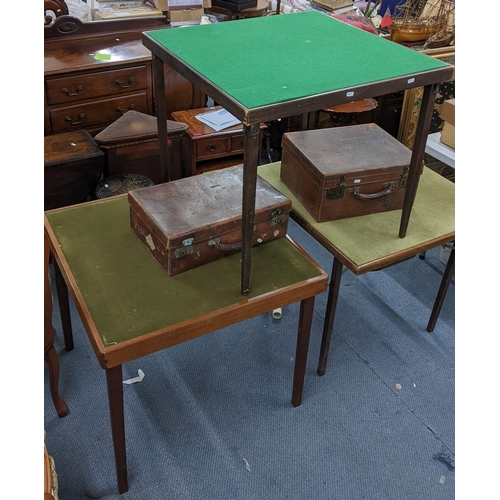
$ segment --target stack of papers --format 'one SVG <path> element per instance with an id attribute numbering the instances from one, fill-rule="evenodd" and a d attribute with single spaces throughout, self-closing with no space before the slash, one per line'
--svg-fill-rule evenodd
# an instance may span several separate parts
<path id="1" fill-rule="evenodd" d="M 233 126 L 242 123 L 237 119 L 225 109 L 220 109 L 196 115 L 196 118 L 203 123 L 214 129 L 215 131 L 219 131 Z"/>

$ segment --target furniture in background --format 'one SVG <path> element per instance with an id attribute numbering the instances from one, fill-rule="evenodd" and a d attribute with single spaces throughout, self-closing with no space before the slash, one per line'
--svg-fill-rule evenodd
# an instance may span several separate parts
<path id="1" fill-rule="evenodd" d="M 434 132 L 436 133 L 429 134 L 426 143 L 425 152 L 443 163 L 451 167 L 455 168 L 455 150 L 447 145 L 440 141 L 441 132 Z"/>
<path id="2" fill-rule="evenodd" d="M 341 126 L 365 123 L 372 121 L 372 112 L 377 108 L 378 104 L 377 100 L 373 98 L 368 98 L 352 102 L 324 108 L 315 112 L 313 129 L 318 128 L 321 111 L 329 114 L 329 120 L 333 126 Z"/>
<path id="3" fill-rule="evenodd" d="M 326 291 L 328 276 L 308 255 L 287 237 L 254 247 L 253 264 L 256 283 L 249 295 L 243 298 L 239 292 L 240 253 L 234 254 L 171 277 L 155 262 L 131 229 L 128 198 L 124 195 L 87 203 L 71 208 L 45 212 L 45 225 L 58 274 L 65 278 L 57 283 L 60 298 L 70 292 L 99 363 L 106 373 L 119 493 L 128 491 L 123 398 L 122 365 L 127 362 L 296 302 L 301 301 L 291 405 L 298 406 L 301 402 L 315 295 Z M 65 339 L 72 336 L 68 302 L 59 301 Z M 112 279 L 103 279 L 103 269 Z"/>
<path id="4" fill-rule="evenodd" d="M 93 137 L 129 110 L 133 110 L 151 115 L 155 114 L 155 95 L 152 84 L 151 54 L 141 43 L 141 31 L 170 27 L 165 17 L 139 18 L 127 20 L 84 22 L 70 16 L 60 16 L 49 26 L 44 27 L 45 40 L 44 47 L 44 135 L 86 128 Z M 181 109 L 197 108 L 205 104 L 206 96 L 166 64 L 161 70 L 166 84 L 165 97 L 170 112 Z"/>
<path id="5" fill-rule="evenodd" d="M 218 132 L 196 119 L 196 115 L 203 113 L 222 109 L 221 105 L 189 110 L 177 111 L 172 113 L 172 120 L 187 124 L 188 128 L 182 140 L 182 164 L 186 176 L 197 175 L 215 169 L 237 165 L 243 162 L 244 144 L 243 124 L 239 124 L 222 130 Z M 267 126 L 261 122 L 259 143 L 262 145 L 263 133 Z M 171 164 L 171 170 L 177 178 L 175 165 Z M 167 125 L 168 134 L 171 130 Z"/>
<path id="6" fill-rule="evenodd" d="M 60 418 L 66 416 L 69 412 L 67 405 L 62 399 L 59 394 L 58 386 L 59 382 L 59 363 L 57 354 L 54 345 L 54 331 L 52 323 L 52 319 L 53 305 L 49 271 L 50 251 L 50 241 L 45 231 L 44 233 L 44 359 L 47 364 L 49 372 L 49 383 L 52 400 L 57 413 Z"/>
<path id="7" fill-rule="evenodd" d="M 77 130 L 44 137 L 44 209 L 46 210 L 84 202 L 93 192 L 98 182 L 104 168 L 104 154 L 86 130 Z"/>
<path id="8" fill-rule="evenodd" d="M 161 175 L 157 123 L 156 117 L 132 110 L 127 112 L 95 136 L 94 140 L 105 154 L 104 177 L 120 174 L 139 174 L 147 177 L 157 184 L 162 182 Z M 181 142 L 188 125 L 174 121 L 168 121 L 168 141 L 169 159 L 173 169 L 180 172 L 182 167 L 181 158 Z"/>
<path id="9" fill-rule="evenodd" d="M 280 163 L 259 166 L 258 174 L 284 195 L 292 200 L 292 210 L 291 217 L 306 231 L 327 249 L 334 257 L 326 311 L 318 369 L 319 375 L 324 375 L 335 316 L 343 265 L 355 275 L 360 275 L 399 263 L 422 252 L 455 240 L 455 184 L 425 167 L 420 182 L 412 213 L 410 233 L 403 239 L 399 238 L 390 229 L 401 215 L 399 210 L 378 213 L 333 221 L 318 223 L 280 179 Z M 454 259 L 450 260 L 442 281 L 427 330 L 432 331 L 436 321 L 453 271 Z"/>
<path id="10" fill-rule="evenodd" d="M 257 5 L 253 7 L 251 7 L 238 11 L 233 11 L 229 9 L 219 6 L 213 5 L 210 8 L 206 9 L 208 13 L 220 14 L 227 17 L 227 21 L 242 19 L 246 19 L 251 18 L 264 16 L 268 12 L 269 8 L 269 4 L 267 0 L 258 0 Z"/>
<path id="11" fill-rule="evenodd" d="M 242 122 L 245 137 L 244 152 L 243 206 L 241 289 L 243 295 L 249 293 L 256 178 L 260 155 L 260 124 L 299 113 L 305 114 L 327 107 L 416 87 L 423 86 L 424 92 L 410 166 L 405 200 L 399 226 L 399 238 L 405 238 L 420 175 L 425 144 L 430 123 L 437 85 L 451 76 L 454 67 L 397 44 L 393 44 L 315 11 L 309 11 L 286 15 L 278 15 L 255 18 L 239 23 L 226 22 L 177 30 L 157 30 L 143 33 L 143 43 L 153 53 L 153 70 L 156 93 L 160 98 L 165 93 L 165 83 L 162 73 L 163 64 L 167 63 Z M 166 138 L 168 106 L 165 100 L 160 99 L 157 110 L 159 137 Z M 267 65 L 250 64 L 247 57 L 260 57 L 268 52 L 269 40 L 273 40 L 273 72 L 269 72 Z M 169 171 L 165 141 L 160 139 L 162 168 L 165 181 L 174 180 Z M 327 65 L 317 65 L 318 60 L 333 61 Z M 228 51 L 227 47 L 238 47 L 238 51 Z M 249 56 L 242 59 L 241 52 Z M 205 43 L 208 36 L 211 44 Z"/>

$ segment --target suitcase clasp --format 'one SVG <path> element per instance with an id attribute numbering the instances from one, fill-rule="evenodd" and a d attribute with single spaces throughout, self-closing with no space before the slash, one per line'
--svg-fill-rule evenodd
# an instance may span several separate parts
<path id="1" fill-rule="evenodd" d="M 335 199 L 342 198 L 344 194 L 345 187 L 347 184 L 347 179 L 345 175 L 341 175 L 341 178 L 338 186 L 334 188 L 328 189 L 326 192 L 326 199 L 330 200 Z"/>
<path id="2" fill-rule="evenodd" d="M 273 226 L 281 224 L 283 224 L 285 220 L 285 217 L 281 210 L 282 209 L 278 209 L 271 213 L 271 220 L 270 225 Z M 254 227 L 254 231 L 255 233 L 255 229 Z"/>
<path id="3" fill-rule="evenodd" d="M 193 241 L 194 243 L 194 238 L 189 238 L 182 241 L 183 246 L 176 249 L 175 249 L 174 253 L 176 258 L 178 258 L 183 257 L 183 256 L 192 254 L 194 252 Z"/>
<path id="4" fill-rule="evenodd" d="M 402 187 L 406 186 L 408 178 L 409 167 L 405 167 L 400 177 L 399 187 Z"/>

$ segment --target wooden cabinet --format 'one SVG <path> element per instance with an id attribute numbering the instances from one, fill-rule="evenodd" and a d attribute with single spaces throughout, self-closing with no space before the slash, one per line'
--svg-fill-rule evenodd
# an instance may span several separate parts
<path id="1" fill-rule="evenodd" d="M 243 162 L 244 142 L 243 126 L 240 124 L 217 132 L 213 129 L 196 119 L 197 114 L 223 108 L 220 106 L 203 108 L 179 111 L 172 113 L 173 120 L 187 124 L 189 127 L 182 139 L 182 164 L 186 176 L 196 175 L 212 170 L 236 165 Z M 263 131 L 267 128 L 264 123 L 260 125 L 260 142 L 262 145 Z"/>
<path id="2" fill-rule="evenodd" d="M 142 45 L 142 31 L 169 28 L 168 22 L 163 18 L 84 23 L 67 15 L 56 19 L 50 26 L 45 28 L 44 73 L 45 94 L 44 135 L 84 129 L 94 136 L 130 110 L 151 115 L 155 114 L 155 104 L 152 77 L 151 52 Z M 203 93 L 171 68 L 164 64 L 165 70 L 167 107 L 170 113 L 177 110 L 196 108 L 204 105 L 205 97 Z"/>

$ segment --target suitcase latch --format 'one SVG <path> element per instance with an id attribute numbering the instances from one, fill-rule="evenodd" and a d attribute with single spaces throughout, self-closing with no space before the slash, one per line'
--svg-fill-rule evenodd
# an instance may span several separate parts
<path id="1" fill-rule="evenodd" d="M 326 199 L 330 200 L 335 199 L 342 198 L 344 194 L 345 187 L 347 184 L 347 180 L 345 175 L 341 175 L 341 178 L 338 186 L 334 188 L 328 189 L 326 192 Z"/>
<path id="2" fill-rule="evenodd" d="M 408 178 L 409 168 L 410 167 L 405 167 L 400 177 L 399 187 L 403 187 L 406 186 Z"/>
<path id="3" fill-rule="evenodd" d="M 174 254 L 176 258 L 178 258 L 183 257 L 183 256 L 192 254 L 194 251 L 194 245 L 193 247 L 194 238 L 189 238 L 187 239 L 182 241 L 182 247 L 175 249 Z"/>
<path id="4" fill-rule="evenodd" d="M 273 226 L 283 224 L 285 220 L 285 216 L 282 213 L 281 209 L 278 209 L 271 213 L 271 220 L 270 225 Z"/>

